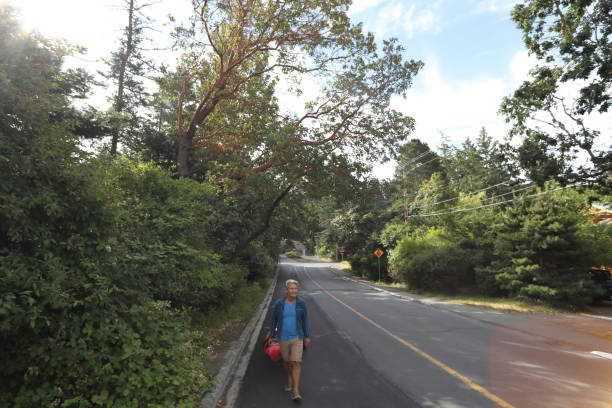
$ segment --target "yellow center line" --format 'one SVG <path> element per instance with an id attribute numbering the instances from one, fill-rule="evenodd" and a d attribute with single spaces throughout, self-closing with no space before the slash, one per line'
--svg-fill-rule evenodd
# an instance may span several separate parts
<path id="1" fill-rule="evenodd" d="M 515 407 L 471 380 L 445 364 L 423 351 L 367 317 L 352 307 L 348 305 L 325 289 L 316 281 L 309 274 L 304 266 L 304 271 L 310 280 L 324 292 L 333 299 L 344 306 L 363 319 L 386 334 L 425 358 L 448 373 L 457 378 L 498 405 L 505 408 L 515 408 Z"/>

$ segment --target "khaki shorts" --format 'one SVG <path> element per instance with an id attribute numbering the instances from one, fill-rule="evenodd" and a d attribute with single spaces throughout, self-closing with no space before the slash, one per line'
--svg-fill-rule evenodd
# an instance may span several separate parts
<path id="1" fill-rule="evenodd" d="M 285 362 L 302 362 L 303 344 L 303 339 L 299 338 L 289 340 L 285 341 L 280 341 L 280 346 L 282 357 Z"/>

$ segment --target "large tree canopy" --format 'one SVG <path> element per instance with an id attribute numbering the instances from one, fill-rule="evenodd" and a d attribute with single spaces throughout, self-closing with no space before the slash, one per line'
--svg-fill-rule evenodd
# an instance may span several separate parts
<path id="1" fill-rule="evenodd" d="M 600 185 L 608 190 L 612 185 L 612 155 L 610 146 L 604 146 L 605 130 L 589 125 L 588 114 L 608 114 L 612 98 L 611 89 L 612 77 L 612 0 L 531 0 L 517 5 L 512 12 L 512 17 L 524 34 L 524 41 L 527 49 L 543 63 L 530 72 L 531 79 L 523 83 L 512 96 L 504 99 L 501 110 L 514 125 L 512 134 L 524 136 L 524 141 L 519 150 L 519 160 L 534 178 L 543 180 L 553 175 L 562 183 L 580 182 Z M 576 161 L 582 154 L 589 157 L 588 164 L 575 165 Z M 577 88 L 577 93 L 568 97 L 569 89 Z"/>
<path id="2" fill-rule="evenodd" d="M 402 61 L 402 48 L 393 40 L 384 42 L 382 54 L 378 53 L 374 38 L 371 34 L 363 34 L 360 25 L 351 25 L 346 13 L 350 0 L 321 1 L 315 0 L 276 2 L 257 0 L 195 0 L 194 4 L 198 13 L 191 27 L 177 29 L 177 39 L 185 51 L 182 58 L 183 89 L 177 99 L 179 135 L 178 170 L 183 177 L 190 174 L 189 160 L 194 149 L 212 144 L 229 146 L 249 161 L 245 167 L 231 176 L 237 178 L 296 162 L 295 155 L 319 159 L 348 148 L 359 160 L 385 157 L 412 130 L 413 120 L 389 108 L 390 95 L 403 93 L 411 83 L 413 77 L 423 65 L 419 61 Z M 261 135 L 254 132 L 235 132 L 237 122 L 250 120 L 246 111 L 238 111 L 238 117 L 230 124 L 209 120 L 221 102 L 240 101 L 249 83 L 265 75 L 272 81 L 290 77 L 298 78 L 308 75 L 320 87 L 319 96 L 305 106 L 306 112 L 299 116 L 277 118 L 283 124 L 277 133 Z M 186 95 L 191 92 L 195 93 L 196 99 L 187 104 Z M 310 168 L 314 163 L 298 163 L 301 168 Z M 272 103 L 264 98 L 261 103 Z"/>

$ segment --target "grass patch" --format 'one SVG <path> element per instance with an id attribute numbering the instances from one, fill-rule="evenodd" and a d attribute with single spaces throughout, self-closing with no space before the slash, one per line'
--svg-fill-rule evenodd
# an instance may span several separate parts
<path id="1" fill-rule="evenodd" d="M 448 295 L 432 294 L 426 294 L 426 296 L 434 297 L 443 300 L 458 304 L 491 308 L 497 310 L 514 312 L 547 313 L 563 313 L 568 312 L 568 310 L 554 307 L 549 305 L 542 304 L 538 304 L 525 300 L 501 298 L 495 298 L 480 296 Z"/>
<path id="2" fill-rule="evenodd" d="M 511 312 L 534 313 L 568 313 L 567 309 L 558 308 L 544 304 L 536 304 L 527 300 L 502 298 L 498 298 L 476 295 L 450 294 L 444 294 L 432 292 L 411 290 L 406 283 L 384 283 L 372 282 L 380 287 L 388 287 L 422 296 L 446 301 L 457 304 L 490 308 L 495 310 Z"/>
<path id="3" fill-rule="evenodd" d="M 203 327 L 207 330 L 213 330 L 221 326 L 228 321 L 237 319 L 243 321 L 248 322 L 254 314 L 265 295 L 271 283 L 272 278 L 268 278 L 261 282 L 255 282 L 244 286 L 238 289 L 236 295 L 231 303 L 222 308 L 215 309 L 205 312 L 194 312 L 192 315 L 192 324 L 197 327 L 201 328 Z"/>
<path id="4" fill-rule="evenodd" d="M 204 312 L 192 310 L 190 326 L 205 333 L 204 347 L 200 354 L 204 367 L 202 374 L 211 382 L 224 362 L 223 358 L 239 338 L 243 330 L 258 309 L 265 296 L 273 278 L 268 278 L 261 282 L 255 282 L 239 288 L 233 301 L 225 307 Z"/>
<path id="5" fill-rule="evenodd" d="M 288 251 L 283 254 L 283 255 L 287 257 L 295 259 L 297 258 L 301 258 L 301 254 L 299 252 L 295 251 Z"/>
<path id="6" fill-rule="evenodd" d="M 339 261 L 333 258 L 327 256 L 321 255 L 315 255 L 316 258 L 322 261 L 333 263 L 339 263 L 339 269 L 344 270 L 349 272 L 351 271 L 351 267 L 349 262 L 347 261 Z"/>

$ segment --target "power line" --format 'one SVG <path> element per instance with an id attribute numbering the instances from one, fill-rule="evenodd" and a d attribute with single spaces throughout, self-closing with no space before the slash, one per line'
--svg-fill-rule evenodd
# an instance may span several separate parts
<path id="1" fill-rule="evenodd" d="M 492 199 L 504 196 L 529 189 L 530 189 L 536 186 L 532 183 L 524 187 L 514 190 L 494 196 L 483 199 L 486 201 L 492 200 Z"/>
<path id="2" fill-rule="evenodd" d="M 426 214 L 418 214 L 409 216 L 410 218 L 417 217 L 425 217 L 441 215 L 445 215 L 454 213 L 465 212 L 499 205 L 512 202 L 520 197 L 515 197 L 515 198 L 508 200 L 498 202 L 480 206 L 471 208 L 457 209 L 453 211 L 443 212 L 438 212 Z M 543 195 L 552 193 L 557 191 L 566 189 L 574 186 L 577 184 L 573 184 L 567 186 L 539 193 L 529 195 L 521 198 L 531 198 Z"/>
<path id="3" fill-rule="evenodd" d="M 416 162 L 423 157 L 424 157 L 429 154 L 434 153 L 433 151 L 429 150 L 421 154 L 404 164 L 405 165 L 407 166 L 412 164 Z"/>
<path id="4" fill-rule="evenodd" d="M 468 197 L 475 194 L 497 187 L 501 185 L 510 185 L 508 182 L 512 180 L 508 180 L 497 184 L 492 186 L 487 187 L 477 191 L 468 193 L 464 196 L 462 197 Z M 451 201 L 458 200 L 456 199 L 462 198 L 461 196 L 457 196 L 457 197 L 452 198 L 441 201 L 431 204 L 423 206 L 423 208 L 432 207 L 436 205 Z"/>
<path id="5" fill-rule="evenodd" d="M 422 163 L 420 163 L 413 167 L 407 170 L 408 171 L 412 171 L 419 167 L 420 167 L 435 160 L 437 160 L 440 158 L 437 156 L 432 159 Z"/>
<path id="6" fill-rule="evenodd" d="M 533 183 L 528 186 L 514 190 L 505 193 L 490 197 L 484 199 L 483 201 L 489 201 L 495 198 L 497 198 L 522 191 L 535 187 Z M 430 214 L 443 213 L 447 211 L 458 209 L 464 209 L 466 208 L 460 205 L 458 206 L 436 212 Z"/>

